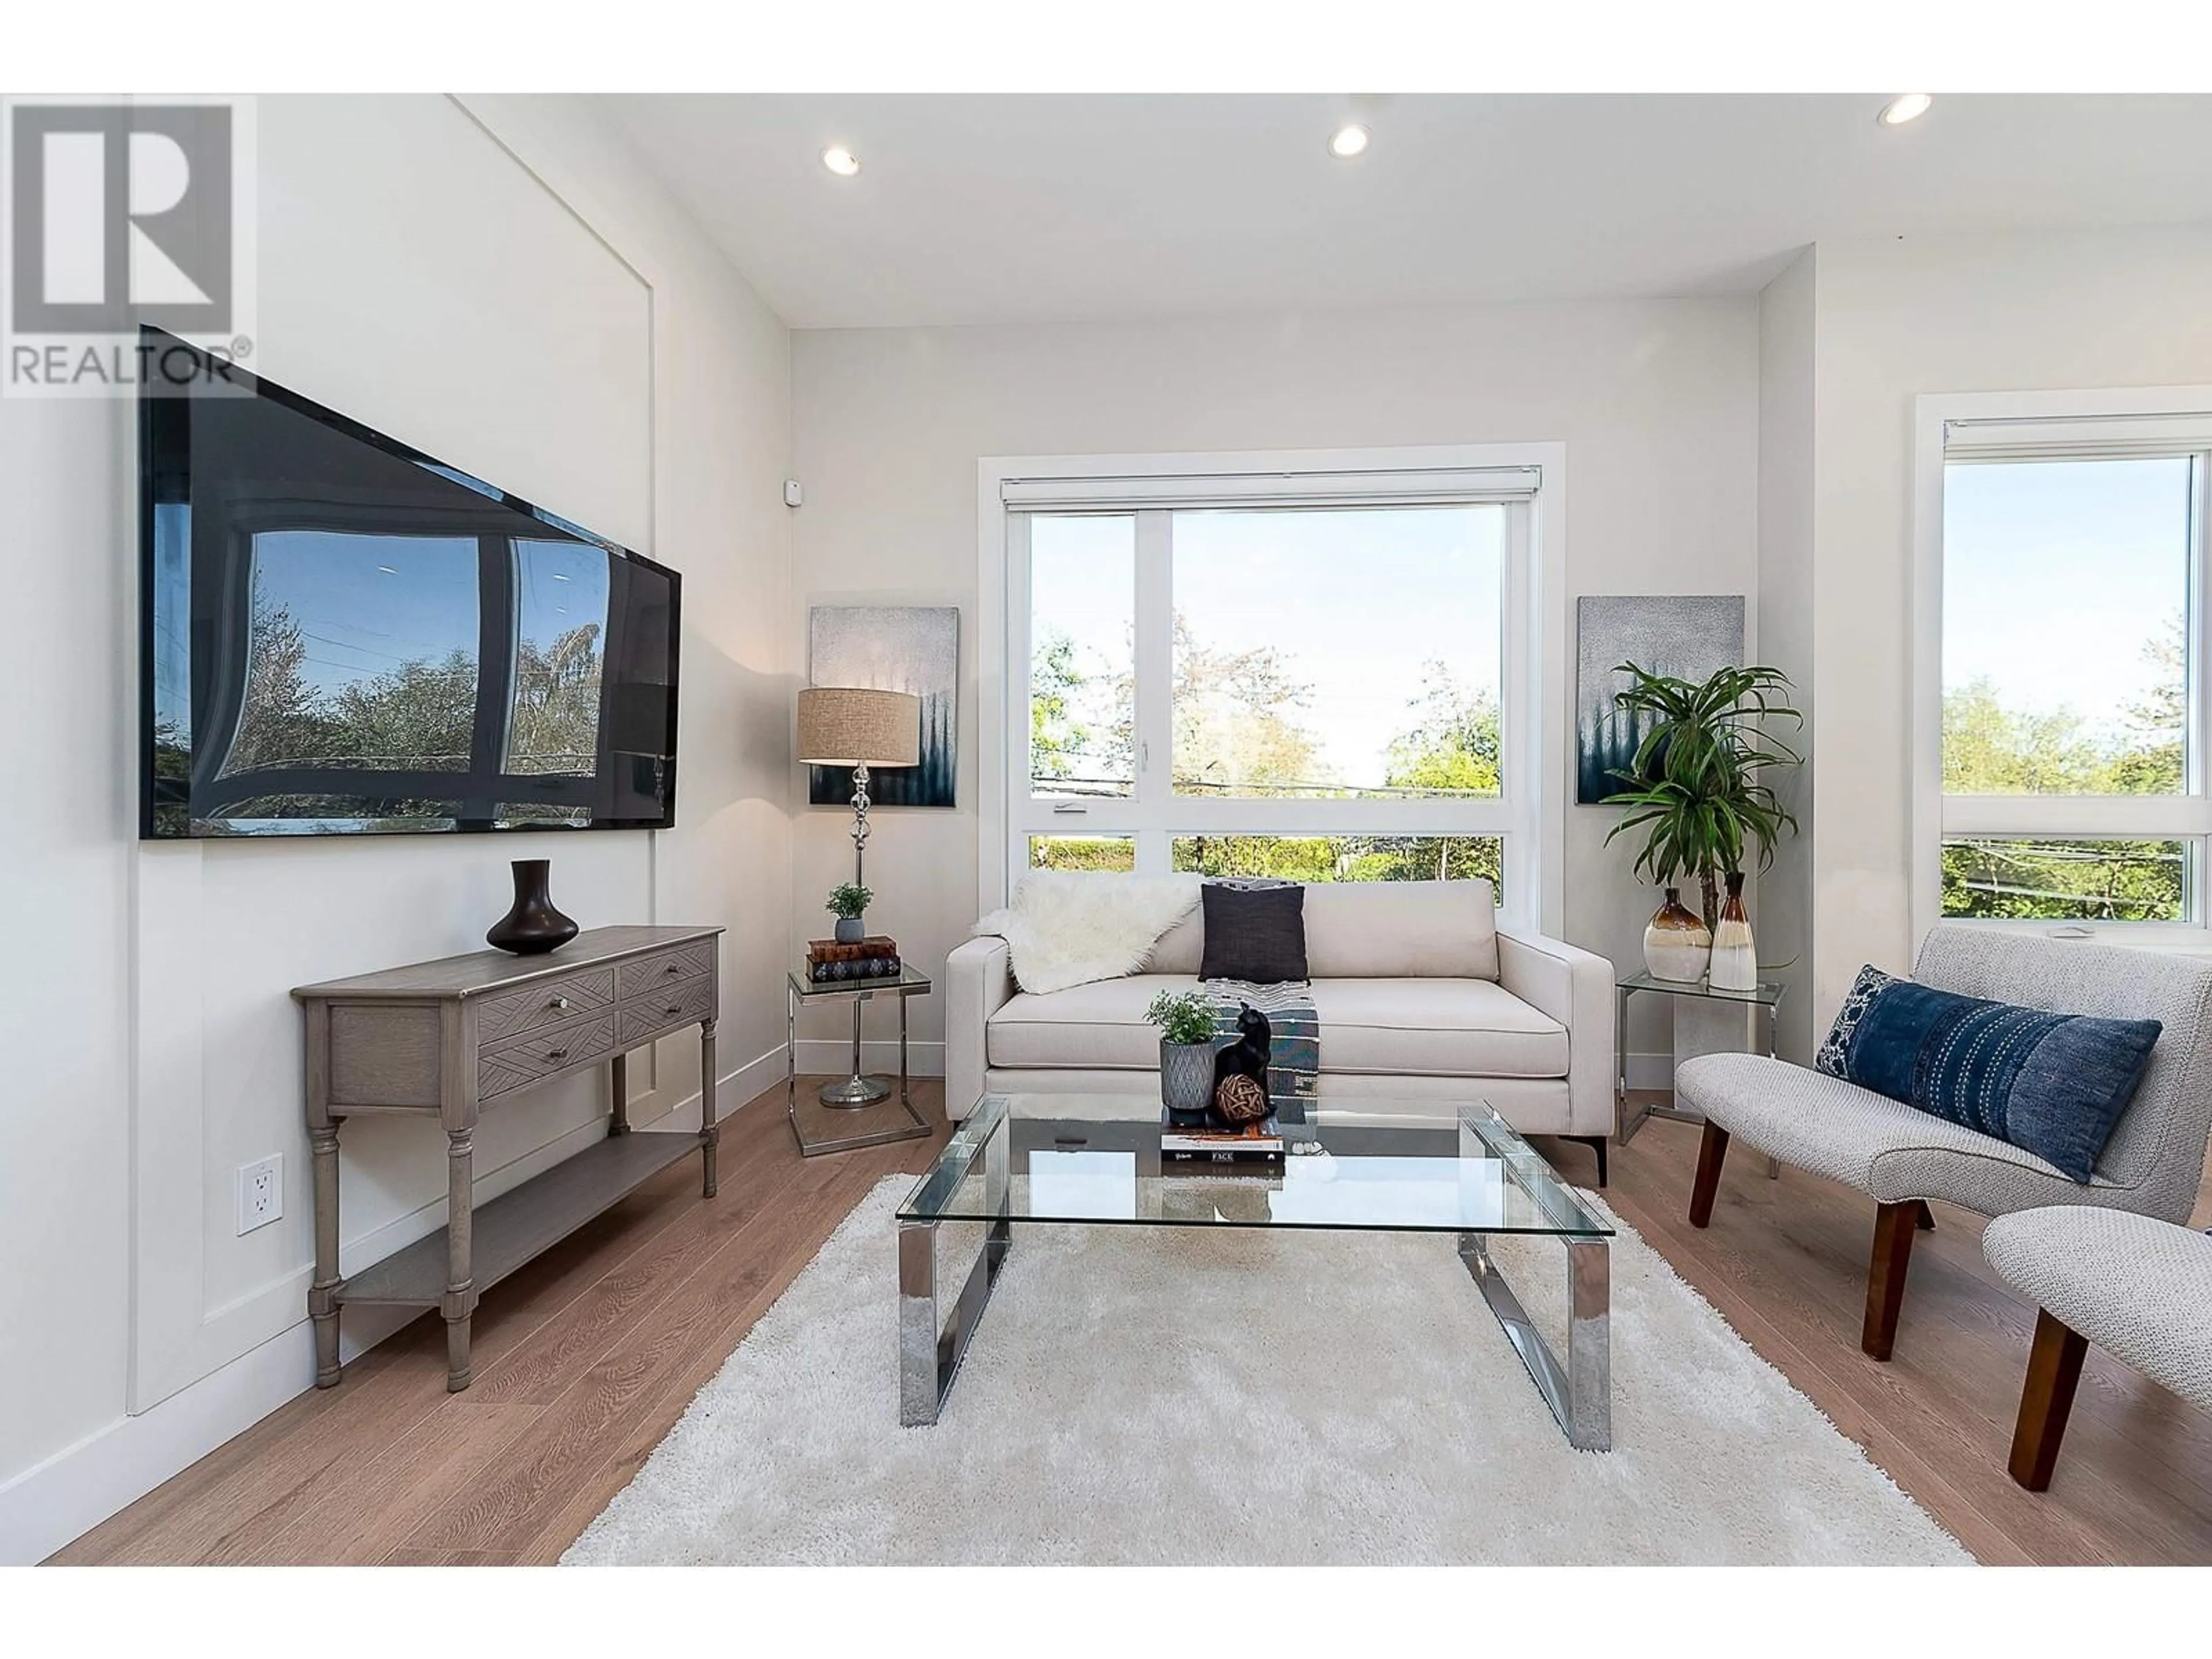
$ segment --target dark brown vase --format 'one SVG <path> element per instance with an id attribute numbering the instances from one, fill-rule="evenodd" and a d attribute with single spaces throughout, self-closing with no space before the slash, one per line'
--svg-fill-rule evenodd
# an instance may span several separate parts
<path id="1" fill-rule="evenodd" d="M 514 902 L 509 911 L 484 936 L 491 945 L 520 956 L 550 952 L 576 937 L 579 925 L 552 905 L 549 892 L 550 860 L 514 860 Z"/>

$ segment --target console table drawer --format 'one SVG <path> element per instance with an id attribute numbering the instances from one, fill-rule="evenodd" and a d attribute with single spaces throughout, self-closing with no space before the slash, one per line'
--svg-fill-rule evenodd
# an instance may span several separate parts
<path id="1" fill-rule="evenodd" d="M 714 1018 L 717 1006 L 716 980 L 710 975 L 705 977 L 691 977 L 664 988 L 656 988 L 635 1000 L 624 1001 L 617 1009 L 617 1040 L 625 1051 L 657 1032 Z"/>
<path id="2" fill-rule="evenodd" d="M 704 940 L 638 960 L 618 963 L 615 969 L 615 1000 L 623 1002 L 659 995 L 664 988 L 671 988 L 711 973 L 715 963 L 715 940 Z"/>
<path id="3" fill-rule="evenodd" d="M 478 1006 L 478 1041 L 488 1045 L 566 1022 L 592 1012 L 606 1010 L 616 1000 L 616 969 L 609 968 L 586 970 L 536 982 L 521 989 L 484 999 Z"/>
<path id="4" fill-rule="evenodd" d="M 572 1023 L 533 1032 L 523 1037 L 483 1047 L 478 1064 L 478 1098 L 484 1101 L 579 1065 L 611 1057 L 617 1052 L 616 1017 L 611 1009 Z"/>

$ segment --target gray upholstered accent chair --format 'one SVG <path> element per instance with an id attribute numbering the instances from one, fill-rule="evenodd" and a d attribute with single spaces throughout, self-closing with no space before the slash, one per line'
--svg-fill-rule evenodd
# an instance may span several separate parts
<path id="1" fill-rule="evenodd" d="M 2038 1304 L 2039 1310 L 2008 1466 L 2014 1480 L 2031 1491 L 2044 1491 L 2051 1481 L 2088 1343 L 2092 1341 L 2154 1381 L 2206 1410 L 2212 1410 L 2212 1237 L 2166 1221 L 2079 1205 L 2027 1210 L 1993 1220 L 1984 1232 L 1984 1253 L 2001 1279 Z"/>
<path id="2" fill-rule="evenodd" d="M 1678 1101 L 1706 1118 L 1689 1214 L 1693 1226 L 1708 1225 L 1729 1141 L 1739 1138 L 1774 1158 L 1858 1188 L 1878 1205 L 1861 1346 L 1875 1359 L 1891 1358 L 1916 1227 L 1933 1226 L 1926 1200 L 1942 1200 L 1990 1218 L 2054 1204 L 2123 1210 L 2177 1223 L 2187 1219 L 2199 1189 L 2212 1112 L 2212 962 L 2163 953 L 2061 941 L 2029 934 L 1954 925 L 1930 931 L 1912 977 L 1953 993 L 2054 1012 L 2161 1022 L 2163 1029 L 2140 1085 L 2084 1186 L 2033 1154 L 1821 1073 L 1760 1056 L 1707 1054 L 1684 1063 L 1674 1079 Z"/>

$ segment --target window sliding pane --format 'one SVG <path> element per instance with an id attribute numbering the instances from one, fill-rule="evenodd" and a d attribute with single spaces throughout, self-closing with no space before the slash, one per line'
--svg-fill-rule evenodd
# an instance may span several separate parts
<path id="1" fill-rule="evenodd" d="M 2062 840 L 1988 837 L 1946 837 L 1942 850 L 1942 913 L 1948 917 L 2031 919 L 2064 921 L 2181 921 L 2188 919 L 2191 844 L 2185 841 Z"/>
<path id="2" fill-rule="evenodd" d="M 2185 789 L 2188 672 L 2184 631 L 2191 586 L 2191 460 L 2181 458 L 1949 465 L 1945 471 L 1943 561 L 1943 790 L 1952 794 L 2174 794 Z"/>
<path id="3" fill-rule="evenodd" d="M 1172 869 L 1216 877 L 1273 878 L 1310 883 L 1489 878 L 1495 894 L 1502 893 L 1502 836 L 1181 836 L 1171 841 Z"/>
<path id="4" fill-rule="evenodd" d="M 1029 866 L 1033 869 L 1087 872 L 1133 872 L 1135 866 L 1135 848 L 1133 836 L 1033 836 L 1028 838 Z"/>
<path id="5" fill-rule="evenodd" d="M 1030 700 L 1031 796 L 1127 797 L 1133 792 L 1135 775 L 1133 733 L 1135 520 L 1126 515 L 1038 515 L 1030 520 Z"/>
<path id="6" fill-rule="evenodd" d="M 1507 509 L 1488 506 L 1409 508 L 1188 511 L 1173 514 L 1173 786 L 1176 794 L 1217 798 L 1498 798 L 1501 793 L 1502 591 Z"/>

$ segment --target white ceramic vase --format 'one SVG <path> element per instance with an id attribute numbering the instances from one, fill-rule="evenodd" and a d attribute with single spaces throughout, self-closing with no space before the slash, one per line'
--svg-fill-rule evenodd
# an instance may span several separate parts
<path id="1" fill-rule="evenodd" d="M 1656 978 L 1674 982 L 1695 982 L 1706 974 L 1713 938 L 1700 918 L 1680 905 L 1678 888 L 1665 889 L 1665 902 L 1651 918 L 1644 933 L 1644 951 L 1647 969 Z"/>
<path id="2" fill-rule="evenodd" d="M 1742 899 L 1743 876 L 1740 872 L 1726 876 L 1727 895 L 1712 941 L 1709 981 L 1712 989 L 1736 992 L 1751 992 L 1758 983 L 1754 939 Z"/>

